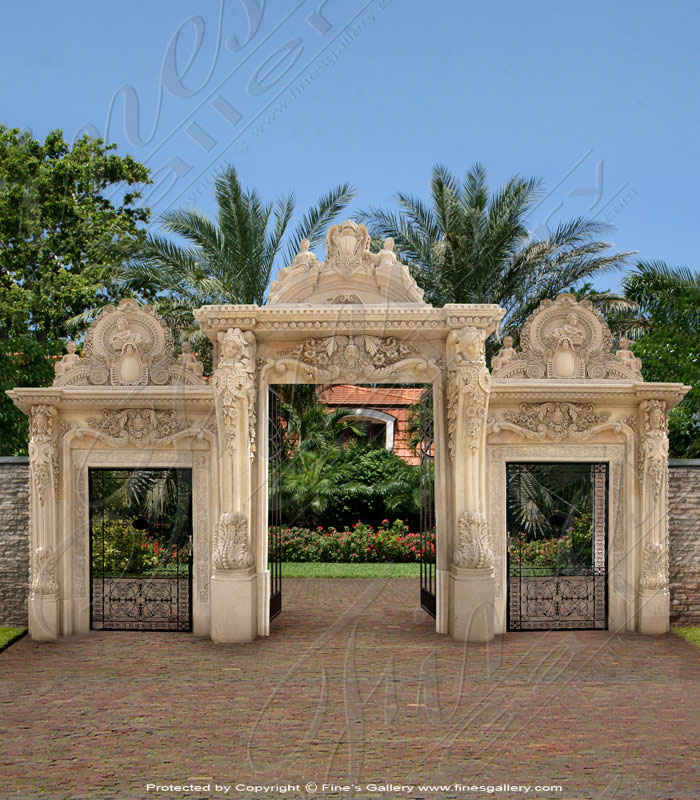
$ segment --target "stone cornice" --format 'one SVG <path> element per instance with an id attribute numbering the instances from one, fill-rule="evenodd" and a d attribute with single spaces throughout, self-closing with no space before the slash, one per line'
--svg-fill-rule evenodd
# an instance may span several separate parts
<path id="1" fill-rule="evenodd" d="M 434 331 L 445 336 L 452 329 L 465 326 L 472 326 L 492 332 L 505 312 L 498 305 L 462 304 L 450 304 L 442 308 L 406 305 L 366 306 L 349 304 L 318 306 L 293 305 L 257 306 L 205 306 L 193 312 L 203 331 L 215 342 L 218 332 L 234 328 L 245 330 L 255 329 L 257 339 L 271 338 L 276 333 L 298 337 L 322 333 L 329 334 L 371 331 L 378 334 L 387 333 L 398 336 L 404 331 L 409 335 L 417 331 L 426 332 Z"/>
<path id="2" fill-rule="evenodd" d="M 27 414 L 32 406 L 41 404 L 54 406 L 65 412 L 77 412 L 85 408 L 112 408 L 149 407 L 157 409 L 170 409 L 176 407 L 187 407 L 195 411 L 200 407 L 203 412 L 214 407 L 213 393 L 210 386 L 193 386 L 169 385 L 161 387 L 148 386 L 144 387 L 66 387 L 58 389 L 54 388 L 18 388 L 5 392 L 21 410 Z"/>
<path id="3" fill-rule="evenodd" d="M 645 399 L 660 399 L 665 401 L 670 410 L 680 402 L 691 387 L 676 383 L 653 383 L 606 380 L 602 381 L 582 380 L 570 381 L 549 379 L 545 380 L 527 379 L 518 380 L 493 378 L 491 386 L 490 407 L 528 401 L 557 401 L 609 403 L 637 403 Z"/>

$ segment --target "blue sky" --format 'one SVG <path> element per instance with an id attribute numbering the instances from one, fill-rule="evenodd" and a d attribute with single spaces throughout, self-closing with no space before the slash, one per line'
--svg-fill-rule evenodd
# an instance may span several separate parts
<path id="1" fill-rule="evenodd" d="M 697 2 L 468 2 L 461 0 L 230 0 L 97 3 L 78 0 L 64 3 L 3 0 L 2 8 L 0 123 L 30 129 L 37 138 L 58 127 L 71 139 L 84 129 L 105 137 L 152 168 L 157 182 L 148 199 L 155 212 L 192 203 L 212 214 L 210 176 L 226 162 L 234 162 L 246 184 L 255 185 L 266 198 L 294 189 L 300 212 L 334 184 L 348 180 L 360 190 L 355 208 L 390 203 L 396 189 L 426 196 L 431 165 L 441 161 L 461 176 L 476 160 L 484 163 L 494 186 L 516 172 L 543 177 L 549 191 L 531 220 L 535 233 L 562 219 L 582 214 L 609 221 L 617 227 L 610 237 L 618 249 L 638 250 L 641 257 L 698 268 L 700 240 L 697 197 L 700 105 L 697 47 L 700 7 Z M 600 286 L 616 286 L 617 277 L 600 279 Z"/>

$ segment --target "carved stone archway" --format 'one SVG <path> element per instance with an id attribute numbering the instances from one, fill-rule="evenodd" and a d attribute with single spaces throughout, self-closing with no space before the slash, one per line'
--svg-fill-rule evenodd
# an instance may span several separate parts
<path id="1" fill-rule="evenodd" d="M 206 306 L 194 313 L 202 330 L 214 343 L 215 369 L 209 383 L 188 347 L 176 359 L 169 331 L 152 311 L 129 300 L 103 311 L 87 333 L 82 359 L 72 346 L 57 367 L 53 388 L 16 388 L 8 394 L 30 417 L 32 591 L 30 601 L 30 633 L 36 640 L 89 630 L 87 469 L 94 466 L 191 466 L 194 480 L 194 632 L 221 642 L 245 642 L 269 633 L 269 577 L 267 550 L 268 385 L 284 383 L 430 383 L 434 391 L 436 456 L 437 630 L 458 640 L 487 641 L 504 630 L 505 602 L 504 476 L 507 459 L 565 461 L 605 460 L 611 467 L 610 628 L 655 633 L 668 629 L 666 464 L 668 451 L 666 415 L 688 389 L 680 385 L 643 383 L 639 363 L 625 345 L 614 354 L 608 326 L 589 304 L 566 294 L 545 303 L 527 320 L 517 352 L 506 338 L 489 374 L 483 348 L 504 313 L 495 305 L 428 305 L 405 266 L 397 262 L 390 239 L 378 254 L 371 253 L 366 228 L 347 222 L 328 230 L 326 262 L 320 263 L 304 242 L 293 264 L 278 275 L 266 306 Z"/>

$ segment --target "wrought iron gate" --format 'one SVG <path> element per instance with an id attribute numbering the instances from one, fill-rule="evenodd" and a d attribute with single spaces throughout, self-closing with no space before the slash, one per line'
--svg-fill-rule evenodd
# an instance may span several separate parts
<path id="1" fill-rule="evenodd" d="M 607 629 L 607 567 L 608 465 L 604 463 L 512 463 L 507 466 L 508 585 L 508 630 Z"/>
<path id="2" fill-rule="evenodd" d="M 90 510 L 91 628 L 101 630 L 191 631 L 192 627 L 192 513 L 191 469 L 89 469 Z"/>
<path id="3" fill-rule="evenodd" d="M 421 396 L 419 403 L 419 440 L 418 444 L 420 479 L 420 603 L 422 608 L 435 618 L 436 612 L 435 556 L 434 476 L 434 466 L 435 458 L 433 390 L 430 386 Z"/>
<path id="4" fill-rule="evenodd" d="M 270 620 L 281 612 L 282 606 L 281 545 L 282 515 L 281 475 L 283 459 L 284 441 L 284 429 L 282 421 L 282 399 L 279 393 L 270 386 L 268 397 L 268 410 L 269 470 L 268 559 L 268 565 L 270 572 Z"/>

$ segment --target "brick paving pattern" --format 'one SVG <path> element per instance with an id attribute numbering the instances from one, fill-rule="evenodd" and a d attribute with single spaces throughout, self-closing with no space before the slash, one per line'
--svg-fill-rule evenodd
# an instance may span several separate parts
<path id="1" fill-rule="evenodd" d="M 613 636 L 603 632 L 520 633 L 499 637 L 490 645 L 461 645 L 434 633 L 433 621 L 416 607 L 416 580 L 288 580 L 284 583 L 284 613 L 274 622 L 272 636 L 244 646 L 220 645 L 185 634 L 101 632 L 40 645 L 25 638 L 0 655 L 0 798 L 181 798 L 181 793 L 146 792 L 146 783 L 217 782 L 221 785 L 326 782 L 354 784 L 393 783 L 562 784 L 561 794 L 529 792 L 528 797 L 590 798 L 629 800 L 700 797 L 700 650 L 675 637 Z M 369 794 L 364 787 L 355 797 L 484 797 L 457 791 Z M 281 792 L 243 794 L 232 788 L 228 797 L 282 797 Z M 318 790 L 316 797 L 354 796 Z M 523 797 L 512 793 L 487 796 Z M 192 794 L 198 798 L 224 794 Z"/>

